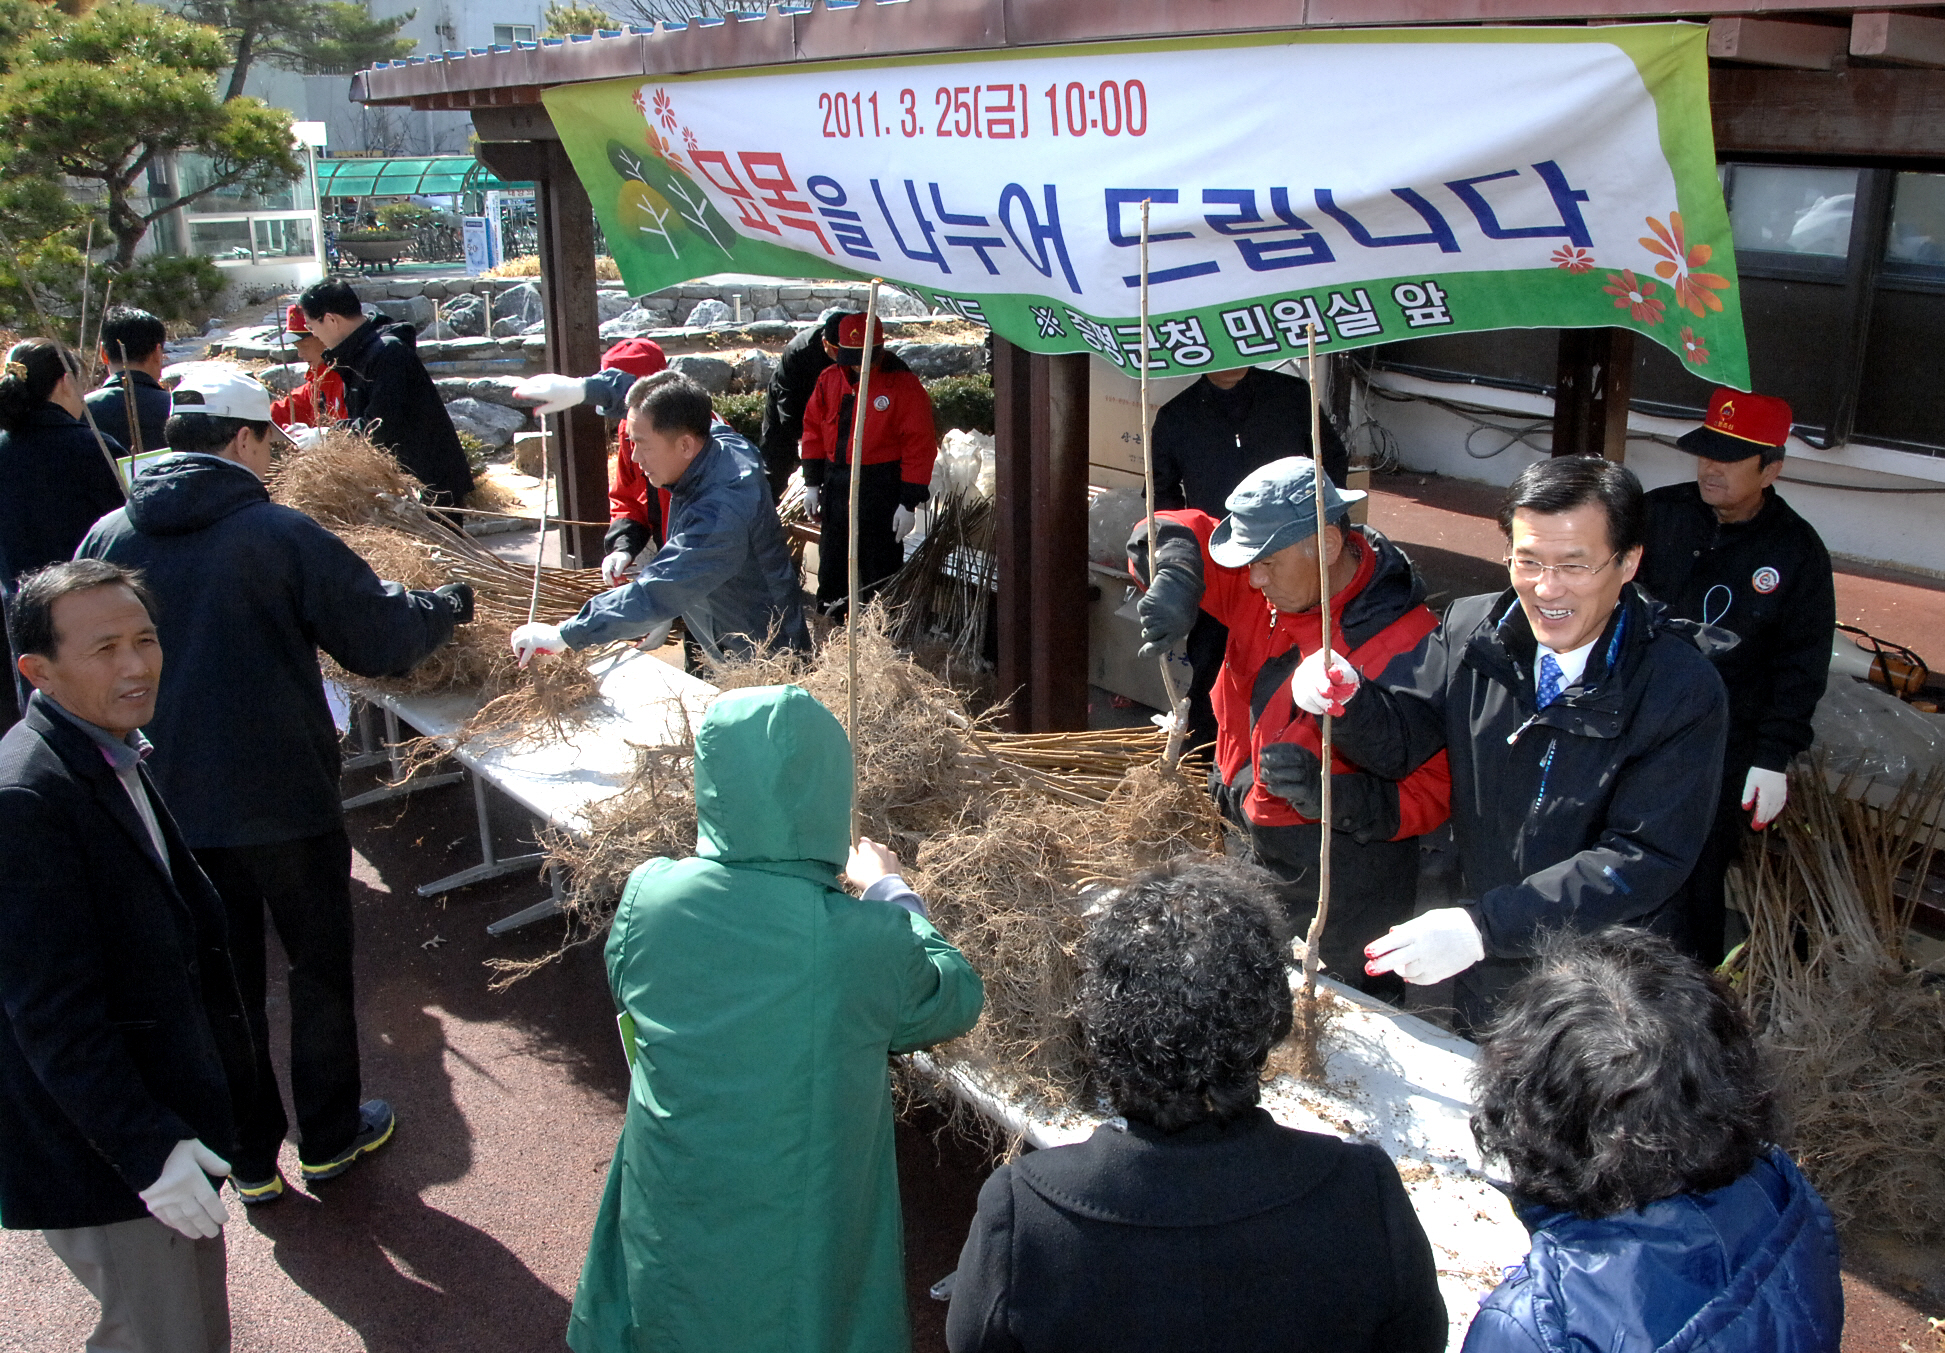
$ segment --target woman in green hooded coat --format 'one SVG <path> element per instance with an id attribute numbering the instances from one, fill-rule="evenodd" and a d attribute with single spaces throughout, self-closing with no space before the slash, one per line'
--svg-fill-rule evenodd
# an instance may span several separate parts
<path id="1" fill-rule="evenodd" d="M 691 1353 L 901 1353 L 910 1347 L 887 1055 L 955 1038 L 976 1023 L 984 997 L 978 974 L 924 917 L 922 904 L 897 876 L 895 858 L 866 842 L 851 856 L 852 751 L 839 721 L 800 687 L 733 690 L 716 700 L 697 733 L 694 770 L 699 842 L 694 858 L 649 860 L 632 874 L 605 949 L 612 995 L 634 1029 L 627 1113 L 573 1308 L 567 1340 L 578 1353 L 687 1350 Z M 865 896 L 847 896 L 837 877 L 848 858 Z"/>

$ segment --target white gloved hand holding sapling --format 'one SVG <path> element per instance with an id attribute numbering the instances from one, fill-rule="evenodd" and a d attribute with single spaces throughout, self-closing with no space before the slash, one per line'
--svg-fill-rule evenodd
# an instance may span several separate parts
<path id="1" fill-rule="evenodd" d="M 559 654 L 567 650 L 568 645 L 561 635 L 559 626 L 537 622 L 530 622 L 516 628 L 510 636 L 510 642 L 517 659 L 517 665 L 524 669 L 535 656 Z"/>
<path id="2" fill-rule="evenodd" d="M 916 515 L 913 509 L 900 505 L 893 514 L 892 528 L 895 538 L 903 542 L 910 534 L 916 523 Z"/>
<path id="3" fill-rule="evenodd" d="M 624 549 L 611 552 L 604 557 L 601 564 L 601 574 L 604 584 L 611 588 L 621 585 L 625 581 L 627 572 L 634 562 L 634 554 Z"/>
<path id="4" fill-rule="evenodd" d="M 1428 985 L 1443 981 L 1474 965 L 1484 957 L 1482 937 L 1470 914 L 1462 907 L 1435 909 L 1395 927 L 1366 946 L 1366 974 L 1374 977 L 1391 971 L 1410 984 Z"/>
<path id="5" fill-rule="evenodd" d="M 1757 830 L 1763 829 L 1783 811 L 1788 799 L 1788 781 L 1786 773 L 1752 766 L 1748 772 L 1740 801 L 1741 807 L 1751 811 L 1751 827 Z"/>
<path id="6" fill-rule="evenodd" d="M 513 387 L 512 394 L 515 399 L 535 402 L 538 406 L 532 411 L 538 416 L 553 414 L 581 405 L 586 399 L 586 380 L 552 373 L 545 373 L 522 380 Z"/>
<path id="7" fill-rule="evenodd" d="M 1348 702 L 1358 690 L 1361 679 L 1349 662 L 1341 655 L 1320 648 L 1300 663 L 1291 679 L 1292 699 L 1298 707 L 1314 715 L 1342 715 Z"/>

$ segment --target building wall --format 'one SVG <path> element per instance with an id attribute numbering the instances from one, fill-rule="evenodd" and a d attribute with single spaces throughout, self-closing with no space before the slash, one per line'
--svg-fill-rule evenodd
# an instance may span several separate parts
<path id="1" fill-rule="evenodd" d="M 1938 530 L 1938 514 L 1945 497 L 1945 460 L 1858 443 L 1824 452 L 1792 437 L 1784 474 L 1790 478 L 1823 480 L 1856 488 L 1818 488 L 1799 483 L 1780 483 L 1777 490 L 1816 528 L 1834 555 L 1945 577 L 1945 533 Z M 1391 435 L 1402 467 L 1503 486 L 1546 452 L 1521 442 L 1488 457 L 1483 454 L 1507 442 L 1510 434 L 1480 428 L 1478 423 L 1418 397 L 1399 400 L 1362 397 L 1353 418 L 1369 418 Z M 1379 370 L 1373 383 L 1398 395 L 1431 397 L 1481 407 L 1480 417 L 1512 429 L 1552 417 L 1551 398 Z M 1696 460 L 1682 451 L 1651 441 L 1630 439 L 1625 460 L 1648 489 L 1693 478 Z M 1632 435 L 1676 437 L 1697 424 L 1632 413 L 1628 424 Z M 1551 445 L 1544 427 L 1528 437 L 1539 449 Z"/>

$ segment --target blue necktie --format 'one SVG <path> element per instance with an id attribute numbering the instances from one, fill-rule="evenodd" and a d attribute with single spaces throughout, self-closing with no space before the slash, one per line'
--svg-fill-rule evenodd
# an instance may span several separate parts
<path id="1" fill-rule="evenodd" d="M 1564 674 L 1554 655 L 1549 652 L 1542 654 L 1540 676 L 1537 692 L 1537 707 L 1543 710 L 1558 698 L 1564 686 Z"/>

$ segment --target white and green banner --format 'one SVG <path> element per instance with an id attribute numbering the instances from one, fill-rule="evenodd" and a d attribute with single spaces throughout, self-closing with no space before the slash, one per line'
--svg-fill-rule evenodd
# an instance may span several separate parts
<path id="1" fill-rule="evenodd" d="M 543 96 L 631 293 L 727 271 L 800 278 L 885 277 L 1039 352 L 1091 351 L 1133 373 L 1138 363 L 1140 203 L 1150 202 L 1151 371 L 1169 375 L 1302 353 L 1311 334 L 1322 352 L 1443 333 L 1509 328 L 1625 326 L 1665 346 L 1708 379 L 1746 389 L 1749 379 L 1728 220 L 1714 164 L 1703 26 L 1647 24 L 1591 28 L 1356 30 L 1092 45 L 561 86 Z"/>

